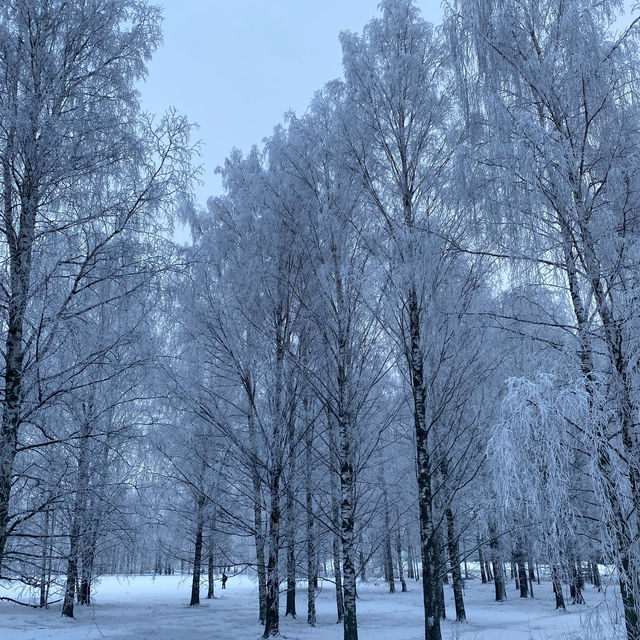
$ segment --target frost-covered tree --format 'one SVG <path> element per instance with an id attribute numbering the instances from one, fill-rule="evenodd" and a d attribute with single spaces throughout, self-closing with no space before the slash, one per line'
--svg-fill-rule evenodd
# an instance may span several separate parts
<path id="1" fill-rule="evenodd" d="M 637 39 L 635 22 L 622 34 L 614 28 L 620 2 L 563 2 L 552 0 L 512 4 L 467 1 L 455 2 L 450 18 L 461 63 L 457 65 L 469 86 L 468 125 L 477 137 L 477 155 L 484 167 L 481 173 L 493 181 L 494 214 L 485 221 L 503 234 L 495 252 L 528 259 L 533 266 L 526 277 L 564 288 L 566 306 L 571 309 L 576 358 L 582 371 L 583 384 L 593 406 L 600 405 L 604 396 L 613 418 L 604 422 L 593 417 L 579 427 L 592 433 L 590 459 L 595 460 L 602 510 L 600 516 L 609 531 L 618 569 L 628 637 L 639 637 L 637 545 L 638 481 L 637 382 L 634 366 L 638 344 L 633 336 L 637 311 L 637 179 L 636 128 L 632 125 L 637 116 Z M 623 469 L 624 483 L 619 482 L 618 470 Z"/>
<path id="2" fill-rule="evenodd" d="M 187 188 L 188 126 L 182 118 L 170 114 L 157 125 L 140 114 L 135 83 L 145 75 L 145 65 L 160 39 L 158 8 L 144 2 L 11 0 L 0 8 L 0 142 L 2 194 L 3 322 L 4 386 L 0 440 L 0 564 L 15 515 L 11 511 L 11 489 L 25 425 L 37 425 L 36 412 L 69 387 L 74 379 L 69 370 L 46 370 L 55 359 L 55 349 L 70 322 L 109 300 L 89 301 L 93 289 L 106 277 L 103 267 L 109 263 L 109 248 L 128 234 L 154 230 L 162 222 L 162 212 L 177 189 Z M 128 264 L 113 263 L 123 274 L 152 266 L 130 254 Z M 38 394 L 38 383 L 44 379 L 51 385 L 46 394 Z M 114 293 L 111 303 L 128 294 L 126 286 Z"/>

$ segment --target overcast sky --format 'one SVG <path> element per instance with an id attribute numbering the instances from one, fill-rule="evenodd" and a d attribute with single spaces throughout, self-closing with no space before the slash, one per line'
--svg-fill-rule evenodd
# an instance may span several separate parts
<path id="1" fill-rule="evenodd" d="M 149 111 L 160 114 L 172 105 L 201 126 L 196 135 L 203 141 L 204 185 L 196 190 L 199 201 L 204 205 L 208 196 L 220 194 L 221 185 L 213 169 L 221 164 L 234 146 L 246 151 L 269 135 L 288 109 L 303 113 L 314 94 L 324 83 L 341 75 L 341 54 L 338 35 L 341 30 L 347 29 L 359 32 L 367 21 L 378 14 L 377 0 L 195 0 L 164 0 L 164 44 L 156 53 L 150 65 L 148 80 L 142 88 L 143 105 Z M 440 22 L 440 0 L 421 0 L 420 5 L 426 18 L 434 22 Z"/>
<path id="2" fill-rule="evenodd" d="M 203 206 L 208 196 L 221 194 L 220 178 L 214 175 L 215 167 L 221 164 L 234 146 L 246 151 L 271 133 L 288 109 L 304 112 L 314 94 L 324 83 L 341 75 L 341 53 L 338 37 L 339 32 L 346 29 L 359 32 L 367 21 L 378 14 L 377 0 L 157 0 L 164 8 L 164 44 L 156 53 L 150 65 L 147 82 L 141 87 L 144 108 L 158 115 L 173 105 L 201 127 L 195 134 L 202 142 L 203 185 L 195 190 L 199 201 Z M 441 21 L 440 0 L 418 0 L 424 16 L 435 24 Z M 625 0 L 625 6 L 630 7 L 635 0 Z"/>

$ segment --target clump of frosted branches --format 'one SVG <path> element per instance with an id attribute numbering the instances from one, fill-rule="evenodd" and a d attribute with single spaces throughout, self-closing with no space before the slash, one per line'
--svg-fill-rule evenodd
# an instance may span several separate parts
<path id="1" fill-rule="evenodd" d="M 572 441 L 572 423 L 575 417 L 588 414 L 588 404 L 584 388 L 577 384 L 559 384 L 553 375 L 542 373 L 532 378 L 513 378 L 508 380 L 508 389 L 501 406 L 500 419 L 495 426 L 488 444 L 488 456 L 493 472 L 494 493 L 506 518 L 516 516 L 539 528 L 544 539 L 550 547 L 557 548 L 564 546 L 562 542 L 574 532 L 575 516 L 572 505 L 574 447 Z"/>

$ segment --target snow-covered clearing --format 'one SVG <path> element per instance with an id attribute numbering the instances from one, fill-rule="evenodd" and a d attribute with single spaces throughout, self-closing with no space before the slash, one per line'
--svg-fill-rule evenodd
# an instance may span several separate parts
<path id="1" fill-rule="evenodd" d="M 259 638 L 262 630 L 257 621 L 257 591 L 255 582 L 243 575 L 230 578 L 225 591 L 217 587 L 216 600 L 203 600 L 200 607 L 188 607 L 190 584 L 186 576 L 141 576 L 132 578 L 103 577 L 95 589 L 95 602 L 90 608 L 76 607 L 76 618 L 72 620 L 60 618 L 60 604 L 46 610 L 32 609 L 6 602 L 0 602 L 0 640 L 201 640 L 250 640 Z M 586 606 L 568 605 L 566 613 L 555 612 L 550 583 L 537 586 L 534 599 L 521 600 L 511 585 L 508 591 L 509 601 L 502 603 L 493 602 L 493 585 L 483 585 L 475 580 L 467 582 L 465 602 L 469 621 L 463 625 L 447 621 L 443 629 L 443 640 L 612 640 L 622 636 L 622 626 L 611 621 L 615 617 L 616 589 L 612 587 L 600 594 L 590 588 L 585 590 Z M 359 584 L 358 617 L 361 640 L 419 640 L 423 638 L 422 595 L 418 584 L 410 581 L 408 593 L 389 594 L 384 583 Z M 298 619 L 281 618 L 281 636 L 290 640 L 340 640 L 343 628 L 335 623 L 335 603 L 332 583 L 325 582 L 317 598 L 318 625 L 314 630 L 306 625 L 306 597 L 302 586 L 298 599 Z M 450 586 L 446 587 L 447 611 L 451 616 L 454 611 Z M 6 588 L 0 586 L 0 595 L 7 595 Z"/>

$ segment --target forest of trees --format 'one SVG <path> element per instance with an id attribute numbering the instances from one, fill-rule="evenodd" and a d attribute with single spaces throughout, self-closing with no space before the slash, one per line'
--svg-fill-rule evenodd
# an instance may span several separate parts
<path id="1" fill-rule="evenodd" d="M 38 590 L 40 607 L 60 606 L 65 617 L 92 601 L 91 584 L 100 574 L 181 573 L 192 575 L 191 605 L 199 604 L 201 583 L 213 598 L 214 575 L 231 568 L 256 576 L 264 638 L 278 636 L 281 613 L 294 616 L 304 600 L 308 625 L 316 625 L 315 588 L 320 576 L 335 585 L 336 613 L 346 640 L 358 639 L 357 585 L 374 577 L 404 591 L 419 581 L 423 590 L 425 640 L 440 640 L 443 616 L 466 620 L 463 586 L 468 563 L 475 563 L 500 602 L 512 578 L 525 598 L 535 589 L 553 589 L 558 609 L 583 601 L 585 581 L 601 587 L 600 565 L 608 566 L 619 595 L 628 640 L 640 640 L 640 32 L 617 0 L 447 0 L 440 27 L 425 22 L 414 0 L 385 0 L 361 33 L 341 33 L 344 78 L 321 87 L 304 115 L 289 114 L 268 139 L 245 155 L 235 149 L 219 169 L 225 192 L 200 206 L 193 197 L 198 150 L 187 115 L 150 116 L 140 108 L 138 88 L 161 37 L 161 10 L 144 0 L 4 0 L 0 5 L 0 294 L 2 365 L 0 456 L 0 578 Z M 188 223 L 193 240 L 186 246 L 172 241 L 174 224 Z M 455 612 L 444 612 L 445 580 L 454 588 Z"/>

